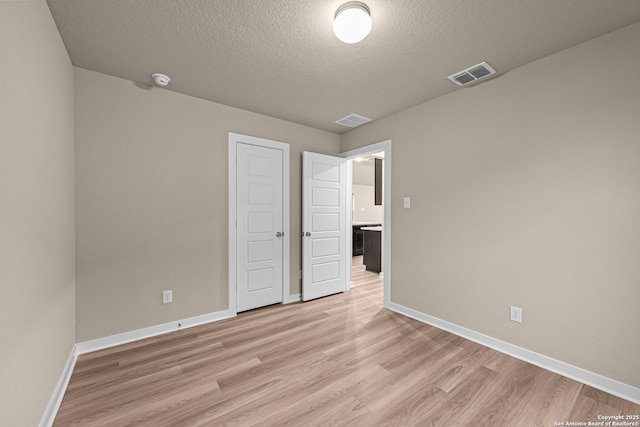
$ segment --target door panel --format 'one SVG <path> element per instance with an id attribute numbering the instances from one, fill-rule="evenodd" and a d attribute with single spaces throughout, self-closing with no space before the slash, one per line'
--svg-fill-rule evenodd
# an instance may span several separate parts
<path id="1" fill-rule="evenodd" d="M 312 197 L 312 202 L 313 206 L 325 206 L 330 207 L 337 206 L 339 203 L 340 191 L 336 189 L 320 188 L 313 188 Z"/>
<path id="2" fill-rule="evenodd" d="M 282 171 L 283 155 L 281 150 L 248 144 L 238 143 L 237 148 L 237 241 L 236 249 L 237 307 L 238 312 L 276 303 L 282 301 L 283 250 L 282 239 L 277 233 L 283 231 L 283 175 Z"/>
<path id="3" fill-rule="evenodd" d="M 314 153 L 303 152 L 303 273 L 302 296 L 303 301 L 345 291 L 347 278 L 346 269 L 348 265 L 346 246 L 346 168 L 345 161 L 341 158 Z"/>
<path id="4" fill-rule="evenodd" d="M 340 222 L 341 218 L 341 215 L 337 213 L 316 213 L 318 212 L 310 214 L 312 215 L 312 220 L 311 231 L 316 233 L 321 232 L 334 232 L 339 233 L 341 224 Z M 315 208 L 318 209 L 317 205 Z"/>
<path id="5" fill-rule="evenodd" d="M 337 236 L 332 238 L 320 238 L 312 240 L 312 257 L 315 258 L 329 256 L 339 252 L 340 239 Z"/>

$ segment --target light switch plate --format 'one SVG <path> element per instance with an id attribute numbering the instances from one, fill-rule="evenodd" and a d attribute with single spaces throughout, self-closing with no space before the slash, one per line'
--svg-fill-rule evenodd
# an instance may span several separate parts
<path id="1" fill-rule="evenodd" d="M 411 206 L 411 198 L 409 197 L 404 197 L 403 204 L 404 202 L 404 208 L 410 208 Z"/>

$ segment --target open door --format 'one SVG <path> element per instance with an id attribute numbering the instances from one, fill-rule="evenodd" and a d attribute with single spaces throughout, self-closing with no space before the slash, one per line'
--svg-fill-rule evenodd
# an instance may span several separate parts
<path id="1" fill-rule="evenodd" d="M 302 300 L 305 301 L 345 291 L 347 287 L 347 269 L 349 265 L 347 255 L 347 221 L 346 217 L 347 193 L 346 161 L 341 158 L 303 151 L 302 240 L 303 271 L 302 276 Z"/>

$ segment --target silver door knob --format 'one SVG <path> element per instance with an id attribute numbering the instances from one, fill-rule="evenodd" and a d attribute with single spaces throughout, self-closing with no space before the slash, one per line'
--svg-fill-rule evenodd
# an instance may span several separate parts
<path id="1" fill-rule="evenodd" d="M 305 235 L 306 236 L 308 237 L 312 235 L 311 234 L 310 232 L 306 232 Z"/>
<path id="2" fill-rule="evenodd" d="M 277 232 L 276 235 L 276 237 L 281 237 L 285 234 L 282 232 Z"/>

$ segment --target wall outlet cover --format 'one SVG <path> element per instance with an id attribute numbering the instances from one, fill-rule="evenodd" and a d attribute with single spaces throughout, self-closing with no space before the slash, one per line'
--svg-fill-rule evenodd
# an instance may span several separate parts
<path id="1" fill-rule="evenodd" d="M 172 290 L 167 290 L 163 291 L 163 304 L 171 303 L 172 301 Z"/>
<path id="2" fill-rule="evenodd" d="M 510 320 L 515 322 L 522 323 L 522 308 L 513 306 L 510 306 Z"/>

